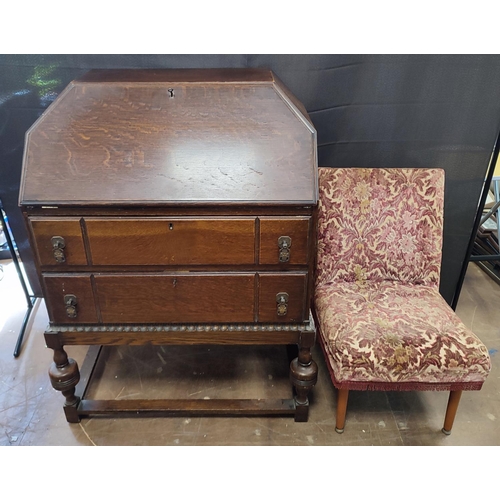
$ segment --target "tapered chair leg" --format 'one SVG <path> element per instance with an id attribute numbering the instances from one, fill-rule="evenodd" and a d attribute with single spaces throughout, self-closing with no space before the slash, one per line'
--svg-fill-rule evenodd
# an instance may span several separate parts
<path id="1" fill-rule="evenodd" d="M 338 433 L 343 433 L 344 431 L 346 413 L 349 390 L 347 389 L 338 389 L 337 404 L 336 424 L 335 431 Z"/>
<path id="2" fill-rule="evenodd" d="M 451 434 L 451 430 L 454 422 L 455 417 L 462 393 L 461 389 L 456 391 L 450 391 L 450 394 L 448 402 L 444 424 L 442 431 L 444 434 L 449 435 Z"/>

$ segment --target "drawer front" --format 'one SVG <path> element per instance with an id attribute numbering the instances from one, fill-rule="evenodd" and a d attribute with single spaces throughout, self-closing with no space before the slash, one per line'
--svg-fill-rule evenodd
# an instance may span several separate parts
<path id="1" fill-rule="evenodd" d="M 144 219 L 136 218 L 98 219 L 86 218 L 86 224 L 93 265 L 210 265 L 253 264 L 255 260 L 255 218 L 226 218 L 222 219 L 210 218 L 189 219 L 173 218 Z"/>
<path id="2" fill-rule="evenodd" d="M 307 265 L 308 261 L 308 247 L 310 223 L 311 217 L 292 217 L 272 218 L 262 217 L 260 220 L 260 241 L 259 264 L 277 264 L 284 266 L 291 264 Z"/>
<path id="3" fill-rule="evenodd" d="M 102 317 L 103 323 L 187 323 L 210 322 L 252 322 L 254 318 L 254 274 L 208 274 L 178 274 L 146 275 L 95 275 L 95 279 L 98 301 Z"/>
<path id="4" fill-rule="evenodd" d="M 259 275 L 259 322 L 301 322 L 308 319 L 308 309 L 306 304 L 307 290 L 307 281 L 308 273 L 304 272 L 296 273 L 268 273 Z M 284 294 L 286 300 L 281 300 Z"/>
<path id="5" fill-rule="evenodd" d="M 45 295 L 46 303 L 49 316 L 52 323 L 62 324 L 87 323 L 97 323 L 98 321 L 92 289 L 91 280 L 90 276 L 48 276 L 44 275 L 43 280 L 46 294 Z"/>
<path id="6" fill-rule="evenodd" d="M 86 265 L 87 261 L 83 237 L 79 218 L 30 218 L 30 221 L 38 255 L 39 261 L 42 266 L 51 265 L 61 266 L 82 265 Z"/>

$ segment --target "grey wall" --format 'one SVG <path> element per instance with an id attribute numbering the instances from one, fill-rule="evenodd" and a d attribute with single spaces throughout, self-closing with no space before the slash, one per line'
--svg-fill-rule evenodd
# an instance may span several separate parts
<path id="1" fill-rule="evenodd" d="M 472 229 L 476 208 L 492 149 L 500 127 L 500 56 L 463 55 L 109 55 L 0 55 L 0 193 L 35 294 L 41 294 L 17 201 L 24 136 L 26 130 L 69 82 L 89 69 L 99 68 L 264 67 L 271 68 L 305 105 L 317 129 L 320 166 L 394 167 L 438 167 L 446 170 L 445 226 L 441 292 L 448 302 L 452 302 Z"/>

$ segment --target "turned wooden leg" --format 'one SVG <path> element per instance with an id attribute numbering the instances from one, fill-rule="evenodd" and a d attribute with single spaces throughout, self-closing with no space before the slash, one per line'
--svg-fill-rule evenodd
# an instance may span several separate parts
<path id="1" fill-rule="evenodd" d="M 64 409 L 67 421 L 71 423 L 76 423 L 80 421 L 77 411 L 77 407 L 80 400 L 75 394 L 75 388 L 80 379 L 80 374 L 76 361 L 68 357 L 62 346 L 57 347 L 59 348 L 54 348 L 53 362 L 49 369 L 49 375 L 52 386 L 54 389 L 62 392 L 66 399 Z"/>
<path id="2" fill-rule="evenodd" d="M 460 400 L 462 392 L 460 389 L 456 391 L 450 391 L 450 394 L 448 402 L 444 424 L 442 431 L 444 434 L 449 435 L 451 434 L 451 430 L 453 425 L 457 410 Z"/>
<path id="3" fill-rule="evenodd" d="M 348 389 L 339 389 L 337 397 L 337 403 L 336 424 L 335 431 L 338 433 L 343 433 L 344 431 L 345 422 L 347 406 L 349 391 Z"/>
<path id="4" fill-rule="evenodd" d="M 295 422 L 306 422 L 308 419 L 309 406 L 308 393 L 312 387 L 316 384 L 317 378 L 317 363 L 312 359 L 311 348 L 314 344 L 314 340 L 315 336 L 314 332 L 302 332 L 299 347 L 298 357 L 293 360 L 290 365 L 290 378 L 295 390 L 295 403 L 296 407 L 295 418 Z"/>

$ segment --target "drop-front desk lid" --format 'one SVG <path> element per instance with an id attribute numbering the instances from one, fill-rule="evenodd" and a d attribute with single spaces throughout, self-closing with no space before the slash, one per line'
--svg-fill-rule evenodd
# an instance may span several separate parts
<path id="1" fill-rule="evenodd" d="M 92 71 L 79 80 L 71 82 L 26 134 L 20 205 L 122 205 L 272 203 L 295 204 L 315 204 L 317 200 L 316 132 L 303 106 L 270 71 L 259 69 L 226 69 L 222 70 L 140 70 Z"/>

